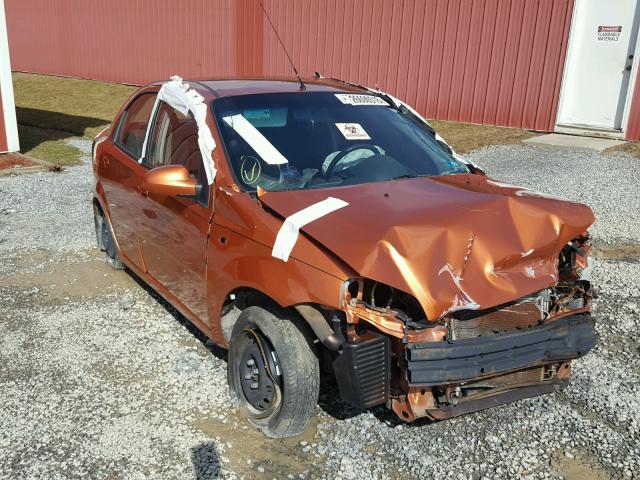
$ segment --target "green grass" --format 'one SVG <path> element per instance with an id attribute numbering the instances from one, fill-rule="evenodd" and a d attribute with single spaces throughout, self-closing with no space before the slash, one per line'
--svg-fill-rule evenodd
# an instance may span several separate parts
<path id="1" fill-rule="evenodd" d="M 82 137 L 91 139 L 111 122 L 116 113 L 126 100 L 136 89 L 135 87 L 102 82 L 14 72 L 13 82 L 21 150 L 26 155 L 60 166 L 79 164 L 81 152 L 65 141 L 72 137 Z"/>
<path id="2" fill-rule="evenodd" d="M 517 144 L 524 140 L 540 134 L 531 131 L 515 128 L 511 128 L 483 125 L 469 124 L 445 121 L 433 120 L 428 121 L 438 132 L 453 148 L 458 153 L 462 154 L 488 146 L 493 145 Z"/>
<path id="3" fill-rule="evenodd" d="M 640 142 L 630 141 L 620 146 L 612 147 L 607 148 L 604 152 L 607 153 L 625 153 L 640 159 Z"/>
<path id="4" fill-rule="evenodd" d="M 30 157 L 45 161 L 59 167 L 81 164 L 80 158 L 81 154 L 80 150 L 73 146 L 68 144 L 64 138 L 71 138 L 63 132 L 56 130 L 43 129 L 22 125 L 18 125 L 21 152 Z"/>

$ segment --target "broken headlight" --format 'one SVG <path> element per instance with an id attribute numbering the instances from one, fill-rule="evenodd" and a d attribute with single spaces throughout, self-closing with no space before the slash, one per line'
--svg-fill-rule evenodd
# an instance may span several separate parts
<path id="1" fill-rule="evenodd" d="M 369 279 L 358 278 L 346 280 L 342 285 L 341 292 L 341 305 L 354 307 L 360 303 L 369 308 L 382 311 L 396 311 L 402 316 L 411 321 L 415 322 L 426 320 L 426 316 L 422 307 L 415 297 L 405 292 L 383 283 Z"/>

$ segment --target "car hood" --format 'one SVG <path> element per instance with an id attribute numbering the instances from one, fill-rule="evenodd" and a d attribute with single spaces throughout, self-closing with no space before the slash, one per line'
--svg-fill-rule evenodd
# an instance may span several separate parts
<path id="1" fill-rule="evenodd" d="M 553 285 L 558 281 L 558 254 L 566 243 L 587 230 L 594 220 L 592 210 L 585 205 L 500 183 L 480 175 L 463 174 L 438 177 L 425 177 L 329 189 L 268 192 L 261 195 L 261 202 L 285 218 L 330 196 L 348 202 L 347 206 L 332 212 L 302 227 L 302 231 L 323 245 L 361 275 L 412 294 L 418 299 L 429 319 L 434 320 L 449 312 L 462 309 L 483 309 L 504 303 Z"/>

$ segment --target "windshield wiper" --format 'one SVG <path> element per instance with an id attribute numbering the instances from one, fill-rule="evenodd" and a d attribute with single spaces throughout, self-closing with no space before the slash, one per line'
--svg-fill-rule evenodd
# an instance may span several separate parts
<path id="1" fill-rule="evenodd" d="M 405 174 L 387 179 L 387 181 L 403 179 L 414 178 L 427 176 L 429 175 L 421 174 Z"/>

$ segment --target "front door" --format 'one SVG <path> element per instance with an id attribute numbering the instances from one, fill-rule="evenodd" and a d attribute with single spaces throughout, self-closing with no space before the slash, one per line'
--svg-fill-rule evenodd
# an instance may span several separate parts
<path id="1" fill-rule="evenodd" d="M 638 0 L 576 0 L 573 15 L 561 92 L 557 122 L 559 127 L 576 127 L 600 130 L 621 131 L 633 65 L 638 31 Z"/>
<path id="2" fill-rule="evenodd" d="M 149 141 L 143 164 L 148 168 L 180 164 L 185 166 L 202 187 L 199 198 L 186 198 L 149 195 L 145 197 L 138 220 L 138 233 L 144 265 L 147 273 L 171 293 L 204 323 L 208 322 L 206 295 L 206 255 L 208 230 L 212 212 L 211 190 L 207 183 L 207 178 L 198 144 L 198 127 L 191 114 L 185 116 L 164 102 L 160 102 L 149 135 Z"/>
<path id="3" fill-rule="evenodd" d="M 155 92 L 141 94 L 130 102 L 122 116 L 114 138 L 114 145 L 110 146 L 107 141 L 101 158 L 96 159 L 97 167 L 107 202 L 113 230 L 123 256 L 138 267 L 142 268 L 137 236 L 137 224 L 142 198 L 138 189 L 147 171 L 139 162 L 142 152 L 143 145 L 150 118 L 156 98 Z"/>

